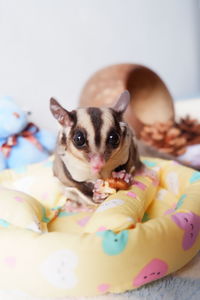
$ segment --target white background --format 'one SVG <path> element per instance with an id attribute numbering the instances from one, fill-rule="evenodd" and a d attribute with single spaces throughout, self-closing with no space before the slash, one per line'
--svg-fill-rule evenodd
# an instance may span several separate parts
<path id="1" fill-rule="evenodd" d="M 158 72 L 166 83 L 175 99 L 184 98 L 200 95 L 200 4 L 198 0 L 0 0 L 0 96 L 7 95 L 13 96 L 22 107 L 32 111 L 34 120 L 43 127 L 54 129 L 55 124 L 48 110 L 49 97 L 54 96 L 69 109 L 76 107 L 81 89 L 84 83 L 93 72 L 100 68 L 110 64 L 124 62 L 131 62 L 144 64 Z"/>

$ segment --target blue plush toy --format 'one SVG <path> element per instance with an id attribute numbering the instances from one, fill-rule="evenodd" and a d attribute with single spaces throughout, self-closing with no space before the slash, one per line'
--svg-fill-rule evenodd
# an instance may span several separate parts
<path id="1" fill-rule="evenodd" d="M 56 137 L 51 133 L 45 130 L 40 130 L 32 123 L 28 123 L 27 114 L 17 105 L 13 102 L 11 98 L 7 97 L 0 98 L 0 170 L 7 168 L 19 168 L 29 164 L 39 162 L 47 158 L 52 151 L 54 150 L 56 141 Z"/>

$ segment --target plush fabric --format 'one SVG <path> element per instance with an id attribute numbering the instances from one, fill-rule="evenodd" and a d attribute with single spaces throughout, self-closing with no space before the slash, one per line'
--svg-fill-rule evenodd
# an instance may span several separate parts
<path id="1" fill-rule="evenodd" d="M 52 298 L 70 296 L 89 296 L 103 294 L 109 292 L 117 293 L 136 288 L 165 276 L 179 269 L 195 256 L 200 247 L 200 173 L 168 161 L 143 159 L 148 168 L 145 173 L 136 175 L 133 185 L 128 191 L 121 191 L 110 197 L 98 207 L 95 212 L 71 213 L 61 209 L 65 202 L 65 193 L 62 186 L 52 174 L 51 165 L 52 158 L 46 162 L 30 166 L 24 169 L 15 171 L 7 170 L 0 173 L 0 237 L 1 241 L 0 258 L 1 263 L 0 274 L 0 290 L 19 291 L 32 296 Z"/>

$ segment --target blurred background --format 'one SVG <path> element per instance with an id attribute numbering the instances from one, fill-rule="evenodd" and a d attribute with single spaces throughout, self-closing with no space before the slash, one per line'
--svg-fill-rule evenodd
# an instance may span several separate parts
<path id="1" fill-rule="evenodd" d="M 200 0 L 75 0 L 0 0 L 0 96 L 10 95 L 25 109 L 32 111 L 34 121 L 44 128 L 55 129 L 55 124 L 49 112 L 49 97 L 54 96 L 67 108 L 72 109 L 76 107 L 81 90 L 87 79 L 98 69 L 111 64 L 128 62 L 144 64 L 158 73 L 167 85 L 175 100 L 200 96 Z"/>

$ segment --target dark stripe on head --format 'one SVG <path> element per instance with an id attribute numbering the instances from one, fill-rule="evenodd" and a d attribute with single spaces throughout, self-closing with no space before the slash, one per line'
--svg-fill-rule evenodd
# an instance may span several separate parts
<path id="1" fill-rule="evenodd" d="M 127 127 L 125 127 L 124 126 L 123 131 L 122 136 L 124 140 L 127 134 Z"/>
<path id="2" fill-rule="evenodd" d="M 76 127 L 77 121 L 77 114 L 76 110 L 74 110 L 70 112 L 70 117 L 73 123 L 72 128 L 72 129 Z"/>
<path id="3" fill-rule="evenodd" d="M 121 120 L 121 115 L 113 110 L 114 109 L 110 109 L 112 115 L 114 120 L 114 126 L 116 131 L 120 134 L 121 134 L 121 129 L 119 123 Z"/>
<path id="4" fill-rule="evenodd" d="M 67 138 L 65 133 L 63 132 L 61 136 L 60 142 L 62 145 L 66 145 L 67 143 Z"/>
<path id="5" fill-rule="evenodd" d="M 93 124 L 95 135 L 95 142 L 96 146 L 100 146 L 101 140 L 101 130 L 103 123 L 102 116 L 102 112 L 100 108 L 93 107 L 89 107 L 87 110 L 87 112 L 90 116 L 92 124 Z"/>

